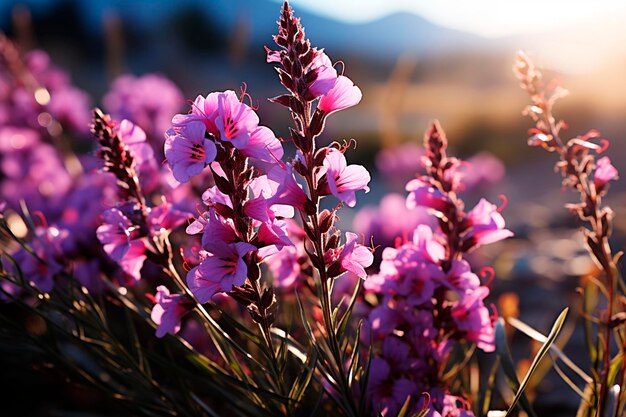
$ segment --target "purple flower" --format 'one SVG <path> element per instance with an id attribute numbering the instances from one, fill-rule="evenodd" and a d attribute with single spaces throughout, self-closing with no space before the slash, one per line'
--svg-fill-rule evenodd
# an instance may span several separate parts
<path id="1" fill-rule="evenodd" d="M 157 287 L 157 292 L 155 298 L 155 304 L 151 312 L 151 319 L 157 324 L 156 335 L 159 339 L 163 337 L 168 333 L 175 334 L 181 329 L 181 317 L 193 308 L 193 302 L 185 294 L 175 294 L 171 295 L 169 291 L 165 286 L 162 285 Z"/>
<path id="2" fill-rule="evenodd" d="M 470 264 L 465 260 L 459 260 L 453 262 L 451 267 L 447 274 L 447 281 L 450 285 L 450 288 L 461 292 L 474 290 L 480 287 L 481 282 L 478 276 L 471 271 Z"/>
<path id="3" fill-rule="evenodd" d="M 247 276 L 247 265 L 243 258 L 249 252 L 256 250 L 256 247 L 246 242 L 238 242 L 227 244 L 215 244 L 211 245 L 211 253 L 205 252 L 205 257 L 198 267 L 191 269 L 187 275 L 187 284 L 200 303 L 207 303 L 215 293 L 231 291 L 233 286 L 240 286 L 244 284 Z"/>
<path id="4" fill-rule="evenodd" d="M 459 330 L 465 332 L 465 338 L 470 341 L 476 343 L 477 347 L 486 352 L 491 352 L 495 350 L 495 335 L 492 320 L 489 311 L 485 305 L 483 300 L 488 295 L 489 291 L 487 287 L 482 286 L 474 290 L 467 290 L 459 294 L 461 298 L 457 304 L 452 308 L 451 314 Z"/>
<path id="5" fill-rule="evenodd" d="M 498 158 L 487 152 L 480 152 L 467 160 L 467 167 L 463 177 L 463 183 L 467 189 L 475 188 L 483 186 L 487 186 L 495 184 L 501 180 L 505 174 L 505 166 Z"/>
<path id="6" fill-rule="evenodd" d="M 361 91 L 348 77 L 341 75 L 337 79 L 335 84 L 332 89 L 322 96 L 318 104 L 318 109 L 322 110 L 324 113 L 328 114 L 351 107 L 359 103 L 362 97 Z"/>
<path id="7" fill-rule="evenodd" d="M 109 91 L 103 98 L 103 105 L 115 120 L 129 119 L 141 127 L 148 134 L 151 145 L 160 153 L 162 144 L 163 134 L 169 127 L 173 115 L 180 109 L 183 98 L 182 94 L 176 85 L 168 79 L 158 74 L 147 74 L 140 77 L 135 77 L 131 75 L 123 75 L 116 78 L 113 82 Z"/>
<path id="8" fill-rule="evenodd" d="M 178 114 L 173 117 L 172 123 L 175 127 L 183 125 L 193 121 L 199 121 L 203 122 L 206 128 L 207 132 L 216 137 L 219 137 L 219 131 L 215 124 L 215 122 L 218 112 L 218 96 L 223 93 L 216 92 L 208 94 L 206 98 L 199 95 L 192 105 L 191 112 L 190 114 Z"/>
<path id="9" fill-rule="evenodd" d="M 378 207 L 367 206 L 358 211 L 353 220 L 353 228 L 360 236 L 365 236 L 366 240 L 372 236 L 375 243 L 384 246 L 393 246 L 395 238 L 399 238 L 408 237 L 413 230 L 420 224 L 427 225 L 435 225 L 435 219 L 422 208 L 417 208 L 410 211 L 406 206 L 406 198 L 400 194 L 394 193 L 389 193 L 381 199 Z"/>
<path id="10" fill-rule="evenodd" d="M 288 218 L 286 221 L 287 234 L 293 243 L 282 247 L 276 254 L 264 258 L 263 262 L 266 263 L 272 274 L 274 284 L 282 288 L 289 289 L 295 288 L 300 284 L 301 268 L 300 260 L 308 258 L 304 248 L 305 231 L 294 221 Z"/>
<path id="11" fill-rule="evenodd" d="M 155 158 L 153 149 L 146 141 L 146 134 L 139 126 L 134 124 L 128 120 L 124 119 L 121 122 L 117 130 L 121 140 L 126 146 L 133 156 L 136 170 L 144 191 L 153 190 L 158 184 L 158 168 Z"/>
<path id="12" fill-rule="evenodd" d="M 216 145 L 211 141 L 205 138 L 205 125 L 199 121 L 190 121 L 190 122 L 170 130 L 166 133 L 165 152 L 165 156 L 171 168 L 175 179 L 181 182 L 188 182 L 191 177 L 199 174 L 204 169 L 205 165 L 213 161 L 217 153 Z"/>
<path id="13" fill-rule="evenodd" d="M 240 102 L 236 95 L 233 91 L 228 90 L 218 95 L 218 113 L 214 123 L 220 133 L 219 139 L 224 142 L 231 142 L 234 147 L 240 150 L 245 149 L 248 145 L 252 134 L 258 127 L 259 119 L 255 112 L 248 106 Z"/>
<path id="14" fill-rule="evenodd" d="M 300 210 L 303 210 L 308 198 L 306 194 L 296 180 L 294 176 L 294 170 L 291 164 L 286 164 L 282 163 L 273 168 L 268 174 L 268 178 L 279 184 L 273 196 L 268 199 L 268 205 L 288 205 Z"/>
<path id="15" fill-rule="evenodd" d="M 406 202 L 407 208 L 412 209 L 418 206 L 432 209 L 439 212 L 445 212 L 452 204 L 446 194 L 437 189 L 420 179 L 413 179 L 407 183 L 406 188 L 409 193 Z"/>
<path id="16" fill-rule="evenodd" d="M 471 227 L 468 237 L 471 246 L 479 246 L 496 242 L 514 235 L 511 231 L 505 228 L 505 222 L 497 207 L 483 198 L 479 202 L 468 214 L 467 218 Z"/>
<path id="17" fill-rule="evenodd" d="M 151 208 L 148 214 L 147 221 L 150 231 L 151 236 L 155 236 L 163 231 L 171 231 L 182 224 L 191 217 L 188 213 L 174 209 L 170 203 L 163 202 L 159 205 Z"/>
<path id="18" fill-rule="evenodd" d="M 381 413 L 384 417 L 397 415 L 405 401 L 407 397 L 418 395 L 418 388 L 415 382 L 397 375 L 392 374 L 394 370 L 385 359 L 376 357 L 371 361 L 368 391 L 371 398 L 372 403 L 375 407 L 377 412 Z"/>
<path id="19" fill-rule="evenodd" d="M 281 143 L 270 129 L 264 126 L 258 126 L 251 134 L 248 145 L 240 151 L 244 156 L 268 163 L 277 163 L 283 157 L 284 151 Z"/>
<path id="20" fill-rule="evenodd" d="M 309 93 L 315 98 L 327 94 L 336 84 L 338 77 L 337 72 L 328 56 L 323 51 L 318 51 L 309 68 L 310 73 L 315 73 L 315 79 L 309 83 L 308 88 Z"/>
<path id="21" fill-rule="evenodd" d="M 330 149 L 327 153 L 323 163 L 325 170 L 328 192 L 351 207 L 354 207 L 356 203 L 356 191 L 363 190 L 367 193 L 370 189 L 367 185 L 371 179 L 368 171 L 362 165 L 347 165 L 346 159 L 342 152 L 335 149 Z"/>
<path id="22" fill-rule="evenodd" d="M 96 229 L 97 236 L 107 254 L 115 261 L 120 261 L 130 249 L 131 241 L 140 237 L 139 227 L 135 226 L 119 209 L 115 208 L 107 209 L 103 214 L 104 223 Z"/>
<path id="23" fill-rule="evenodd" d="M 232 221 L 219 216 L 215 210 L 211 208 L 206 214 L 206 217 L 202 216 L 204 225 L 203 229 L 202 246 L 205 251 L 212 252 L 214 247 L 218 247 L 226 243 L 227 244 L 234 243 L 236 240 L 236 235 Z"/>
<path id="24" fill-rule="evenodd" d="M 287 223 L 283 220 L 272 219 L 271 221 L 261 223 L 258 230 L 257 236 L 259 249 L 257 255 L 261 259 L 263 259 L 279 252 L 283 247 L 293 245 L 287 233 Z"/>
<path id="25" fill-rule="evenodd" d="M 103 214 L 104 223 L 96 229 L 97 239 L 101 242 L 105 251 L 113 260 L 117 261 L 124 271 L 136 280 L 140 280 L 140 271 L 147 257 L 145 256 L 146 247 L 144 242 L 141 238 L 141 234 L 138 226 L 134 225 L 122 211 L 116 208 L 107 209 Z"/>
<path id="26" fill-rule="evenodd" d="M 616 168 L 611 164 L 610 158 L 605 156 L 596 161 L 596 169 L 594 173 L 594 184 L 598 192 L 601 192 L 609 181 L 614 180 L 618 178 L 618 172 Z"/>
<path id="27" fill-rule="evenodd" d="M 346 232 L 346 243 L 342 248 L 338 258 L 342 272 L 348 271 L 353 273 L 364 280 L 367 276 L 365 269 L 373 264 L 373 253 L 366 247 L 357 243 L 357 235 L 350 232 Z"/>
<path id="28" fill-rule="evenodd" d="M 301 272 L 299 260 L 300 254 L 296 246 L 285 246 L 274 255 L 266 258 L 264 260 L 272 274 L 273 280 L 273 284 L 279 287 L 289 289 L 295 287 Z"/>

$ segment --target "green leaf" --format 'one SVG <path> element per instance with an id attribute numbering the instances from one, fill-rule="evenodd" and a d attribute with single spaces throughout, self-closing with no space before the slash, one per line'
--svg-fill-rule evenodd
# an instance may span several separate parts
<path id="1" fill-rule="evenodd" d="M 500 366 L 501 361 L 501 357 L 497 356 L 490 371 L 487 382 L 487 388 L 484 392 L 482 396 L 483 398 L 482 402 L 481 415 L 487 415 L 488 411 L 490 410 L 492 397 L 493 395 L 493 390 L 495 387 L 497 372 Z"/>
<path id="2" fill-rule="evenodd" d="M 544 356 L 549 352 L 551 346 L 555 341 L 565 321 L 566 316 L 569 308 L 565 308 L 557 318 L 545 342 L 540 349 L 533 360 L 530 367 L 522 381 L 517 391 L 514 399 L 507 412 L 506 417 L 510 416 L 515 408 L 515 407 L 520 399 L 524 395 L 524 391 L 533 374 L 539 365 Z"/>
<path id="3" fill-rule="evenodd" d="M 505 375 L 510 388 L 513 392 L 517 392 L 520 386 L 506 338 L 504 319 L 499 318 L 496 324 L 495 332 L 496 342 L 496 349 L 501 361 L 503 371 Z M 526 412 L 528 414 L 533 417 L 537 417 L 523 391 L 520 400 L 520 405 Z"/>
<path id="4" fill-rule="evenodd" d="M 573 371 L 582 378 L 585 383 L 589 383 L 593 381 L 592 377 L 588 375 L 569 358 L 556 344 L 552 344 L 549 348 L 552 353 L 556 355 L 559 359 Z M 509 324 L 521 332 L 533 339 L 541 343 L 545 343 L 549 339 L 544 335 L 530 326 L 516 318 L 512 317 L 507 320 Z"/>
<path id="5" fill-rule="evenodd" d="M 346 311 L 339 322 L 337 326 L 337 337 L 340 341 L 342 339 L 346 329 L 359 293 L 362 286 L 362 280 L 360 278 L 352 295 L 351 299 Z"/>

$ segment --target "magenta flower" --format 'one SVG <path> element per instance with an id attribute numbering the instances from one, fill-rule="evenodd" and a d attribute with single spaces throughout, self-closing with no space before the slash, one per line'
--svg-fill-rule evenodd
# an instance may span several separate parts
<path id="1" fill-rule="evenodd" d="M 300 210 L 303 210 L 308 198 L 306 194 L 296 180 L 294 176 L 294 170 L 291 164 L 279 164 L 268 173 L 268 178 L 279 184 L 274 195 L 268 199 L 268 205 L 288 205 Z"/>
<path id="2" fill-rule="evenodd" d="M 273 284 L 281 288 L 290 289 L 295 287 L 301 272 L 300 264 L 298 260 L 299 256 L 298 249 L 294 246 L 285 246 L 274 255 L 264 259 L 273 277 Z"/>
<path id="3" fill-rule="evenodd" d="M 284 151 L 281 143 L 275 136 L 271 129 L 264 126 L 258 126 L 251 134 L 248 146 L 241 150 L 241 152 L 244 156 L 268 163 L 276 163 L 283 157 Z"/>
<path id="4" fill-rule="evenodd" d="M 367 185 L 371 179 L 368 171 L 362 165 L 347 165 L 346 159 L 342 152 L 335 149 L 330 149 L 327 153 L 323 163 L 325 169 L 328 191 L 337 198 L 346 203 L 349 207 L 354 207 L 356 203 L 356 191 L 363 190 L 367 193 L 370 189 Z"/>
<path id="5" fill-rule="evenodd" d="M 169 291 L 165 286 L 162 285 L 157 287 L 157 292 L 155 298 L 155 304 L 151 312 L 151 318 L 155 324 L 157 324 L 156 335 L 159 339 L 163 337 L 168 333 L 175 334 L 181 329 L 181 318 L 193 308 L 193 302 L 185 294 L 175 294 L 171 295 Z"/>
<path id="6" fill-rule="evenodd" d="M 286 289 L 290 289 L 294 288 L 300 283 L 301 271 L 301 267 L 300 260 L 308 258 L 304 246 L 305 231 L 294 221 L 287 218 L 286 223 L 287 234 L 293 244 L 282 247 L 276 254 L 264 258 L 262 262 L 266 263 L 272 274 L 273 280 L 273 284 Z"/>
<path id="7" fill-rule="evenodd" d="M 371 361 L 368 390 L 372 403 L 375 407 L 377 412 L 386 417 L 397 415 L 405 401 L 407 397 L 418 395 L 418 388 L 415 382 L 403 377 L 394 374 L 396 370 L 383 358 L 376 357 Z"/>
<path id="8" fill-rule="evenodd" d="M 610 158 L 605 156 L 596 161 L 596 169 L 594 175 L 594 183 L 597 191 L 600 192 L 605 186 L 609 181 L 614 180 L 618 178 L 618 172 L 616 168 L 611 164 Z"/>
<path id="9" fill-rule="evenodd" d="M 339 256 L 339 260 L 342 272 L 348 271 L 353 273 L 364 280 L 367 276 L 365 269 L 366 268 L 372 265 L 374 258 L 372 252 L 366 247 L 357 243 L 357 235 L 350 232 L 346 232 L 346 243 L 341 249 Z"/>
<path id="10" fill-rule="evenodd" d="M 328 114 L 354 106 L 359 103 L 362 98 L 361 90 L 347 77 L 342 75 L 337 78 L 337 79 L 335 84 L 332 89 L 322 96 L 318 104 L 318 108 Z"/>
<path id="11" fill-rule="evenodd" d="M 211 245 L 211 249 L 212 253 L 205 252 L 206 257 L 197 267 L 190 270 L 187 276 L 187 284 L 200 303 L 205 303 L 209 301 L 213 295 L 219 292 L 224 292 L 231 291 L 234 286 L 240 286 L 244 284 L 247 276 L 247 265 L 243 258 L 249 252 L 256 250 L 256 247 L 246 242 L 239 242 L 228 244 L 215 244 Z"/>
<path id="12" fill-rule="evenodd" d="M 128 120 L 124 119 L 120 123 L 117 134 L 118 133 L 122 142 L 126 145 L 133 155 L 136 166 L 140 169 L 144 164 L 154 161 L 154 153 L 152 148 L 146 141 L 146 133 L 137 125 Z"/>
<path id="13" fill-rule="evenodd" d="M 465 260 L 459 260 L 453 262 L 451 267 L 447 274 L 447 282 L 452 289 L 462 292 L 465 291 L 472 291 L 480 287 L 481 282 L 478 276 L 472 272 L 469 263 Z"/>
<path id="14" fill-rule="evenodd" d="M 191 176 L 198 175 L 204 169 L 205 165 L 213 161 L 217 153 L 216 145 L 211 141 L 205 138 L 205 133 L 206 129 L 204 124 L 198 121 L 192 121 L 188 123 L 172 129 L 166 133 L 166 140 L 164 149 L 166 159 L 171 168 L 175 179 L 180 182 L 188 182 Z"/>
<path id="15" fill-rule="evenodd" d="M 120 266 L 125 272 L 136 280 L 140 279 L 140 272 L 146 259 L 146 247 L 144 242 L 141 238 L 139 227 L 135 225 L 117 208 L 107 209 L 103 214 L 104 223 L 95 232 L 105 251 L 113 260 L 117 261 Z"/>
<path id="16" fill-rule="evenodd" d="M 407 208 L 412 209 L 418 206 L 432 209 L 441 212 L 446 211 L 452 204 L 446 194 L 428 184 L 420 179 L 413 179 L 407 183 L 406 190 L 410 193 L 407 197 L 407 201 L 406 202 Z"/>
<path id="17" fill-rule="evenodd" d="M 248 145 L 252 134 L 256 129 L 259 123 L 259 119 L 255 112 L 248 106 L 240 102 L 236 95 L 233 91 L 229 90 L 218 95 L 218 113 L 214 123 L 220 133 L 219 140 L 226 142 L 231 142 L 235 148 L 240 150 L 245 149 Z"/>
<path id="18" fill-rule="evenodd" d="M 209 252 L 213 252 L 213 248 L 223 246 L 221 245 L 233 243 L 236 241 L 236 235 L 232 221 L 219 216 L 215 210 L 211 208 L 206 214 L 204 225 L 204 232 L 202 238 L 202 245 L 203 249 Z"/>
<path id="19" fill-rule="evenodd" d="M 144 190 L 153 190 L 158 184 L 158 168 L 153 148 L 146 140 L 146 133 L 137 125 L 128 120 L 124 119 L 121 122 L 117 130 L 119 137 L 134 158 L 135 168 L 139 178 L 141 185 Z"/>
<path id="20" fill-rule="evenodd" d="M 171 204 L 164 202 L 159 205 L 151 208 L 148 214 L 147 220 L 151 235 L 155 235 L 163 231 L 170 231 L 181 225 L 192 216 L 187 213 L 173 208 Z"/>
<path id="21" fill-rule="evenodd" d="M 102 216 L 103 216 L 104 223 L 97 228 L 96 232 L 97 236 L 105 251 L 114 261 L 119 261 L 126 255 L 130 248 L 131 240 L 141 237 L 140 236 L 139 228 L 132 223 L 118 208 L 112 208 L 105 211 Z"/>
<path id="22" fill-rule="evenodd" d="M 183 98 L 182 94 L 176 85 L 168 79 L 158 74 L 147 74 L 139 77 L 128 75 L 121 75 L 112 82 L 110 91 L 103 97 L 103 104 L 115 120 L 128 119 L 140 126 L 147 132 L 151 143 L 156 147 L 162 145 L 163 132 L 167 130 L 173 115 L 180 109 Z"/>
<path id="23" fill-rule="evenodd" d="M 328 56 L 323 51 L 318 51 L 318 53 L 309 67 L 309 74 L 315 74 L 313 75 L 307 75 L 308 77 L 313 76 L 315 77 L 313 81 L 309 83 L 308 90 L 311 95 L 316 98 L 327 94 L 336 84 L 338 77 L 337 72 Z"/>
<path id="24" fill-rule="evenodd" d="M 511 231 L 505 228 L 505 221 L 495 205 L 482 198 L 479 202 L 468 214 L 468 218 L 471 228 L 468 236 L 472 246 L 479 246 L 496 242 L 514 235 Z"/>
<path id="25" fill-rule="evenodd" d="M 205 126 L 207 132 L 216 137 L 219 137 L 219 131 L 214 123 L 217 116 L 218 106 L 218 100 L 219 92 L 212 92 L 206 98 L 200 95 L 199 94 L 191 106 L 191 112 L 188 114 L 176 114 L 172 119 L 172 123 L 175 128 L 183 126 L 194 121 L 201 121 Z"/>
<path id="26" fill-rule="evenodd" d="M 287 233 L 287 223 L 283 220 L 274 219 L 268 222 L 263 222 L 259 227 L 257 236 L 259 249 L 257 254 L 260 259 L 263 259 L 279 252 L 283 247 L 293 245 Z"/>
<path id="27" fill-rule="evenodd" d="M 483 300 L 488 295 L 489 291 L 487 287 L 482 286 L 474 290 L 468 290 L 459 294 L 461 297 L 458 303 L 452 309 L 451 314 L 459 330 L 465 332 L 465 338 L 470 341 L 476 343 L 477 347 L 486 352 L 491 352 L 495 350 L 495 333 L 493 323 L 489 311 L 485 305 Z"/>
<path id="28" fill-rule="evenodd" d="M 419 225 L 415 230 L 413 236 L 413 242 L 424 256 L 425 255 L 428 260 L 433 263 L 437 263 L 444 259 L 445 255 L 445 249 L 443 245 L 435 239 L 432 229 L 426 225 Z"/>

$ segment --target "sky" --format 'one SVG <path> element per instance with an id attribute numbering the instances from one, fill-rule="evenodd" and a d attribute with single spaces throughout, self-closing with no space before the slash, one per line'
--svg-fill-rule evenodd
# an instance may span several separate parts
<path id="1" fill-rule="evenodd" d="M 498 37 L 546 32 L 574 26 L 581 23 L 600 22 L 617 17 L 626 18 L 626 2 L 622 0 L 450 0 L 292 0 L 292 4 L 299 8 L 304 8 L 321 15 L 348 22 L 367 22 L 397 12 L 412 12 L 443 26 L 470 32 L 487 37 Z"/>

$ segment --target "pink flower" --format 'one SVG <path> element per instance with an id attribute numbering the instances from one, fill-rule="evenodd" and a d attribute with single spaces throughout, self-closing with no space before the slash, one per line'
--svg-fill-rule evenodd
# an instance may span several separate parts
<path id="1" fill-rule="evenodd" d="M 294 221 L 289 219 L 286 220 L 287 226 L 287 234 L 294 245 L 288 245 L 283 247 L 274 255 L 264 258 L 264 263 L 266 263 L 272 274 L 273 280 L 273 284 L 286 289 L 290 289 L 294 288 L 300 283 L 301 269 L 300 258 L 306 259 L 307 255 L 304 248 L 305 231 Z"/>
<path id="2" fill-rule="evenodd" d="M 358 277 L 363 279 L 367 278 L 367 272 L 364 270 L 374 262 L 374 256 L 370 250 L 364 246 L 357 243 L 357 235 L 350 232 L 346 232 L 346 244 L 336 249 L 332 249 L 324 254 L 324 260 L 328 265 L 337 262 L 339 266 L 339 270 L 333 275 L 336 276 L 345 272 L 351 272 Z"/>
<path id="3" fill-rule="evenodd" d="M 260 227 L 259 227 L 257 236 L 259 249 L 257 254 L 260 259 L 263 259 L 279 252 L 283 247 L 293 245 L 287 233 L 287 223 L 283 220 L 272 219 L 271 221 L 261 223 Z"/>
<path id="4" fill-rule="evenodd" d="M 193 303 L 186 295 L 180 294 L 176 294 L 170 295 L 169 289 L 162 285 L 157 287 L 157 291 L 155 299 L 156 303 L 151 312 L 151 318 L 157 325 L 156 336 L 160 338 L 164 337 L 167 333 L 175 334 L 181 329 L 181 318 L 189 311 L 193 308 Z"/>
<path id="5" fill-rule="evenodd" d="M 465 338 L 470 341 L 476 343 L 477 347 L 486 352 L 491 352 L 495 350 L 495 336 L 493 323 L 489 311 L 485 305 L 483 300 L 488 295 L 489 291 L 487 287 L 482 286 L 474 290 L 468 290 L 459 294 L 461 298 L 457 304 L 451 309 L 451 314 L 459 330 L 465 332 Z"/>
<path id="6" fill-rule="evenodd" d="M 338 77 L 335 84 L 332 89 L 321 98 L 318 105 L 318 108 L 328 114 L 351 107 L 359 103 L 362 97 L 361 90 L 347 77 L 342 75 Z"/>
<path id="7" fill-rule="evenodd" d="M 596 161 L 596 169 L 594 175 L 594 183 L 597 191 L 600 192 L 605 186 L 609 181 L 614 180 L 618 178 L 618 172 L 616 168 L 611 164 L 610 158 L 605 156 Z"/>
<path id="8" fill-rule="evenodd" d="M 273 284 L 279 287 L 289 289 L 295 287 L 301 272 L 300 264 L 298 260 L 299 257 L 298 250 L 295 246 L 284 246 L 278 253 L 265 259 L 265 262 L 270 270 L 273 278 Z"/>
<path id="9" fill-rule="evenodd" d="M 120 261 L 130 249 L 131 240 L 139 237 L 139 228 L 132 223 L 119 209 L 115 208 L 107 209 L 103 214 L 104 223 L 97 228 L 96 234 L 106 253 L 115 261 Z"/>
<path id="10" fill-rule="evenodd" d="M 139 126 L 134 124 L 128 120 L 125 119 L 121 121 L 118 129 L 118 133 L 122 141 L 128 148 L 134 157 L 135 165 L 139 174 L 143 174 L 152 175 L 156 174 L 157 168 L 155 163 L 154 152 L 151 146 L 146 140 L 146 134 Z"/>
<path id="11" fill-rule="evenodd" d="M 406 202 L 407 208 L 412 209 L 418 206 L 429 208 L 441 212 L 446 211 L 452 204 L 446 194 L 437 189 L 420 179 L 413 179 L 407 183 L 406 190 L 410 193 L 407 197 L 407 201 Z"/>
<path id="12" fill-rule="evenodd" d="M 432 229 L 426 225 L 419 225 L 415 230 L 413 236 L 413 242 L 422 254 L 426 255 L 428 260 L 433 263 L 437 263 L 444 259 L 445 255 L 445 249 L 443 245 L 437 241 L 435 239 Z"/>
<path id="13" fill-rule="evenodd" d="M 327 94 L 336 84 L 338 77 L 337 72 L 328 56 L 320 50 L 317 55 L 313 60 L 309 69 L 309 74 L 315 73 L 315 79 L 308 84 L 309 92 L 315 98 Z"/>
<path id="14" fill-rule="evenodd" d="M 353 273 L 364 280 L 367 276 L 365 268 L 371 266 L 374 258 L 372 252 L 366 247 L 360 244 L 356 243 L 357 239 L 357 235 L 350 232 L 346 232 L 346 242 L 339 255 L 339 260 L 342 271 L 348 271 Z"/>
<path id="15" fill-rule="evenodd" d="M 181 225 L 191 217 L 188 213 L 174 209 L 171 204 L 164 202 L 159 205 L 151 208 L 148 214 L 147 221 L 148 225 L 150 228 L 150 234 L 154 236 L 162 231 L 170 231 Z"/>
<path id="16" fill-rule="evenodd" d="M 209 252 L 213 252 L 213 247 L 219 247 L 226 243 L 227 244 L 234 243 L 236 240 L 236 235 L 232 221 L 219 216 L 215 210 L 211 208 L 208 212 L 204 225 L 204 232 L 202 238 L 202 245 L 203 249 Z"/>
<path id="17" fill-rule="evenodd" d="M 197 97 L 192 105 L 191 112 L 188 114 L 177 114 L 172 119 L 172 123 L 175 128 L 183 126 L 191 122 L 200 121 L 204 124 L 207 132 L 216 137 L 219 137 L 219 131 L 216 126 L 215 123 L 218 111 L 218 100 L 219 92 L 214 92 L 209 94 L 206 98 L 200 95 Z"/>
<path id="18" fill-rule="evenodd" d="M 206 129 L 204 124 L 198 121 L 192 121 L 179 127 L 172 129 L 166 133 L 166 140 L 164 149 L 166 159 L 171 168 L 175 179 L 180 182 L 188 182 L 191 177 L 199 174 L 204 169 L 205 165 L 213 161 L 217 153 L 216 145 L 211 141 L 205 138 L 205 133 Z"/>
<path id="19" fill-rule="evenodd" d="M 279 164 L 268 173 L 268 178 L 273 181 L 279 184 L 274 195 L 268 199 L 268 205 L 288 205 L 300 210 L 303 210 L 308 198 L 306 194 L 296 180 L 293 173 L 294 169 L 290 164 Z"/>
<path id="20" fill-rule="evenodd" d="M 103 214 L 104 223 L 96 229 L 96 234 L 105 251 L 113 260 L 117 261 L 122 269 L 136 280 L 140 280 L 140 271 L 147 257 L 145 254 L 146 248 L 145 244 L 141 238 L 139 227 L 135 225 L 117 208 L 112 208 L 105 211 Z"/>
<path id="21" fill-rule="evenodd" d="M 247 276 L 247 265 L 243 258 L 249 252 L 256 250 L 256 247 L 246 242 L 238 242 L 229 244 L 212 244 L 211 249 L 212 253 L 205 252 L 206 257 L 197 267 L 190 270 L 187 276 L 187 284 L 200 303 L 207 303 L 215 293 L 231 291 L 233 286 L 240 286 L 244 284 Z"/>
<path id="22" fill-rule="evenodd" d="M 454 260 L 451 268 L 447 274 L 447 283 L 449 283 L 451 288 L 459 291 L 474 290 L 480 287 L 481 282 L 478 276 L 472 272 L 469 263 L 465 260 Z"/>
<path id="23" fill-rule="evenodd" d="M 468 220 L 471 226 L 468 236 L 470 247 L 479 246 L 496 242 L 514 235 L 511 231 L 505 228 L 505 222 L 497 207 L 483 198 L 479 202 L 468 214 Z"/>
<path id="24" fill-rule="evenodd" d="M 244 156 L 268 163 L 276 163 L 283 157 L 284 151 L 281 143 L 270 129 L 264 126 L 258 126 L 251 134 L 248 144 L 241 152 Z"/>
<path id="25" fill-rule="evenodd" d="M 220 133 L 219 139 L 224 142 L 231 142 L 235 148 L 240 150 L 244 149 L 248 146 L 251 135 L 256 129 L 259 123 L 259 119 L 255 112 L 248 106 L 240 102 L 236 95 L 233 91 L 229 90 L 218 95 L 218 113 L 214 123 Z"/>
<path id="26" fill-rule="evenodd" d="M 356 191 L 363 190 L 367 193 L 369 190 L 368 184 L 371 178 L 367 170 L 362 165 L 352 165 L 348 166 L 345 157 L 342 152 L 332 148 L 327 154 L 323 162 L 325 169 L 328 190 L 336 197 L 351 207 L 354 207 L 356 203 Z"/>

